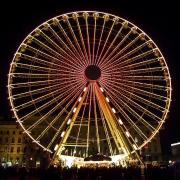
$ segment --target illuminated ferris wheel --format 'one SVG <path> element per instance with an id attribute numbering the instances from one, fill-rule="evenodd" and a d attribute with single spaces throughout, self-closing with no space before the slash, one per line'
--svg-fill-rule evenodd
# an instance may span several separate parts
<path id="1" fill-rule="evenodd" d="M 126 20 L 114 15 L 102 12 L 86 11 L 63 14 L 45 22 L 33 30 L 23 41 L 16 52 L 10 67 L 8 78 L 8 89 L 10 102 L 15 116 L 18 122 L 29 137 L 46 151 L 53 152 L 57 155 L 64 155 L 80 157 L 86 157 L 96 152 L 110 156 L 122 154 L 128 155 L 140 149 L 153 138 L 154 135 L 158 132 L 165 120 L 169 109 L 171 98 L 171 81 L 169 71 L 164 58 L 160 50 L 150 37 L 138 27 Z"/>

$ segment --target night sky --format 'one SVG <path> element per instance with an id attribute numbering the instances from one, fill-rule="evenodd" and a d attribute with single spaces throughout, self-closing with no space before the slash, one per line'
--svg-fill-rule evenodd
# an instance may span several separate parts
<path id="1" fill-rule="evenodd" d="M 172 101 L 168 120 L 166 121 L 163 132 L 165 138 L 171 143 L 180 140 L 180 79 L 180 60 L 179 56 L 180 52 L 180 17 L 178 1 L 174 1 L 152 0 L 148 1 L 128 0 L 108 0 L 86 0 L 82 1 L 64 0 L 45 0 L 47 1 L 39 0 L 24 1 L 20 0 L 15 2 L 5 0 L 0 2 L 0 80 L 0 116 L 8 120 L 11 119 L 10 107 L 8 102 L 7 85 L 7 76 L 9 68 L 9 65 L 13 58 L 13 56 L 20 44 L 27 35 L 40 24 L 53 17 L 68 12 L 82 10 L 94 10 L 111 13 L 126 19 L 138 26 L 150 36 L 158 46 L 166 59 L 170 72 L 172 80 Z"/>

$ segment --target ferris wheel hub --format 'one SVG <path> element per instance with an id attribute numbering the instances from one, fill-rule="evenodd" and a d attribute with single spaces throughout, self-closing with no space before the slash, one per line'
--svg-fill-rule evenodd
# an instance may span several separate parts
<path id="1" fill-rule="evenodd" d="M 99 67 L 95 65 L 90 65 L 86 67 L 85 71 L 85 75 L 87 79 L 92 80 L 98 80 L 101 76 L 101 71 Z"/>

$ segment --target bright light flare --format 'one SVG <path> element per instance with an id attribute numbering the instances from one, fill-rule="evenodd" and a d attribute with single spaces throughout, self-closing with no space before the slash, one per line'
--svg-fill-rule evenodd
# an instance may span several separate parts
<path id="1" fill-rule="evenodd" d="M 54 150 L 55 152 L 58 148 L 58 144 L 56 144 L 54 148 Z"/>
<path id="2" fill-rule="evenodd" d="M 113 107 L 112 109 L 113 113 L 116 113 L 116 111 Z"/>
<path id="3" fill-rule="evenodd" d="M 104 91 L 102 87 L 101 86 L 100 89 L 103 93 Z"/>
<path id="4" fill-rule="evenodd" d="M 82 98 L 83 97 L 79 97 L 78 101 L 80 102 Z"/>
<path id="5" fill-rule="evenodd" d="M 137 146 L 134 144 L 133 143 L 133 147 L 136 151 L 137 150 Z"/>
<path id="6" fill-rule="evenodd" d="M 123 124 L 123 123 L 121 119 L 119 119 L 119 122 L 122 126 Z"/>
<path id="7" fill-rule="evenodd" d="M 110 102 L 108 97 L 106 97 L 106 101 L 109 102 Z"/>
<path id="8" fill-rule="evenodd" d="M 76 106 L 73 110 L 73 113 L 75 113 L 77 109 Z"/>
<path id="9" fill-rule="evenodd" d="M 65 133 L 65 132 L 64 130 L 61 134 L 61 137 L 63 137 Z"/>
<path id="10" fill-rule="evenodd" d="M 69 125 L 71 123 L 71 119 L 70 119 L 67 121 L 67 125 Z"/>
<path id="11" fill-rule="evenodd" d="M 127 137 L 130 137 L 130 133 L 127 131 L 125 132 Z"/>

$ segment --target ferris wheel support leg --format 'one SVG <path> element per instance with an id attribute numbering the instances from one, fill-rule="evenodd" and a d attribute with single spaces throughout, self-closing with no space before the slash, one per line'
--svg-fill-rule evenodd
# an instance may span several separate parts
<path id="1" fill-rule="evenodd" d="M 95 88 L 95 93 L 99 102 L 100 105 L 103 112 L 108 125 L 112 135 L 115 141 L 117 147 L 120 153 L 121 149 L 123 151 L 126 156 L 130 155 L 130 151 L 128 145 L 125 141 L 125 138 L 124 138 L 122 133 L 117 131 L 117 124 L 116 126 L 114 115 L 109 105 L 106 101 L 106 100 L 103 94 L 100 89 L 99 85 L 95 82 L 94 84 Z"/>
<path id="2" fill-rule="evenodd" d="M 81 100 L 78 105 L 75 112 L 74 111 L 74 116 L 73 114 L 72 120 L 69 126 L 65 132 L 65 133 L 62 138 L 55 153 L 54 154 L 49 165 L 51 165 L 55 164 L 55 161 L 56 163 L 58 157 L 57 156 L 61 155 L 63 148 L 67 140 L 70 133 L 77 118 L 79 112 L 84 102 L 84 100 L 87 94 L 88 90 L 86 90 L 83 95 Z M 89 87 L 88 85 L 87 89 Z"/>
<path id="3" fill-rule="evenodd" d="M 131 156 L 131 152 L 129 148 L 128 142 L 126 142 L 126 137 L 123 136 L 122 132 L 119 131 L 117 127 L 116 121 L 115 120 L 115 116 L 110 106 L 106 100 L 104 95 L 101 91 L 99 85 L 96 83 L 94 83 L 95 88 L 95 92 L 100 105 L 103 112 L 108 125 L 112 135 L 115 141 L 116 145 L 118 149 L 118 150 L 122 149 L 125 155 L 130 156 Z M 139 161 L 141 165 L 145 165 L 144 164 L 138 152 L 135 150 L 134 152 L 138 161 Z"/>

